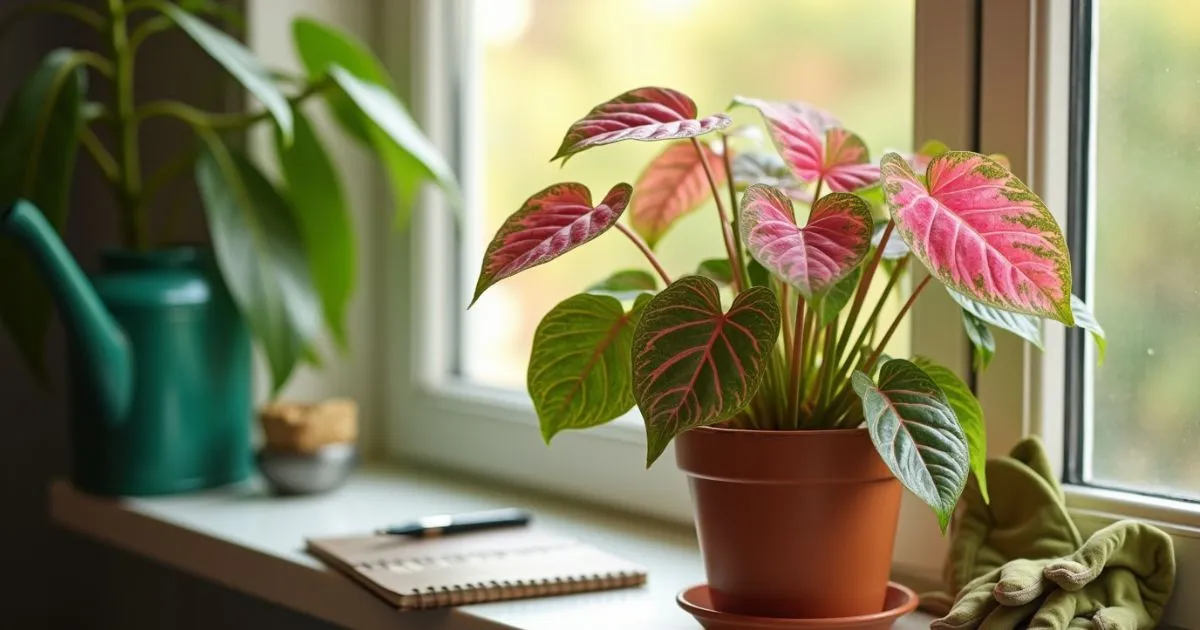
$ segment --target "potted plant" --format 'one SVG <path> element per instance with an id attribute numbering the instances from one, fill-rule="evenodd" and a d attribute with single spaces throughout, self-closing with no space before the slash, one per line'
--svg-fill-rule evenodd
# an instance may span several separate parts
<path id="1" fill-rule="evenodd" d="M 277 392 L 299 362 L 320 362 L 313 342 L 326 330 L 344 351 L 346 343 L 345 312 L 355 284 L 355 241 L 338 174 L 309 118 L 310 107 L 323 100 L 345 133 L 373 152 L 386 167 L 402 223 L 417 186 L 432 180 L 456 198 L 456 186 L 449 168 L 406 112 L 381 65 L 360 42 L 317 21 L 301 18 L 293 23 L 294 44 L 306 71 L 299 77 L 269 70 L 243 45 L 205 19 L 237 22 L 238 17 L 211 0 L 108 0 L 104 10 L 69 2 L 33 2 L 0 19 L 0 33 L 26 17 L 59 12 L 97 31 L 107 44 L 101 51 L 61 49 L 49 53 L 5 105 L 0 130 L 0 232 L 12 238 L 0 240 L 0 321 L 35 372 L 43 372 L 42 351 L 53 295 L 66 325 L 72 364 L 72 479 L 82 489 L 107 494 L 152 494 L 187 490 L 239 480 L 250 470 L 251 339 L 262 348 Z M 260 105 L 245 113 L 211 113 L 176 100 L 135 101 L 135 68 L 143 42 L 170 30 L 182 31 L 233 77 Z M 80 148 L 98 165 L 120 208 L 123 242 L 104 256 L 100 273 L 89 283 L 56 235 L 66 221 L 73 168 Z M 213 247 L 178 247 L 150 235 L 148 219 L 163 185 L 189 172 L 195 173 Z M 161 117 L 173 118 L 194 132 L 174 160 L 144 165 L 138 152 L 144 122 Z M 246 131 L 264 124 L 273 127 L 280 178 L 271 177 L 238 146 Z M 89 81 L 110 84 L 104 102 L 89 100 Z"/>
<path id="2" fill-rule="evenodd" d="M 1071 295 L 1071 264 L 1062 234 L 1043 202 L 998 159 L 928 143 L 916 155 L 885 154 L 876 166 L 862 140 L 830 115 L 803 103 L 736 98 L 732 105 L 759 111 L 778 155 L 733 151 L 727 114 L 700 117 L 692 99 L 674 90 L 650 87 L 631 90 L 599 105 L 569 128 L 554 160 L 622 140 L 670 141 L 633 184 L 618 183 L 597 202 L 583 184 L 561 183 L 534 194 L 501 227 L 485 252 L 474 298 L 502 279 L 553 259 L 614 228 L 629 238 L 655 271 L 621 271 L 589 291 L 566 299 L 545 315 L 534 336 L 527 384 L 546 442 L 560 431 L 601 425 L 637 406 L 645 422 L 649 467 L 674 439 L 678 465 L 689 477 L 712 604 L 722 612 L 774 617 L 832 619 L 879 613 L 884 605 L 902 485 L 933 507 L 944 530 L 971 471 L 984 486 L 985 434 L 981 406 L 954 372 L 921 357 L 892 359 L 884 351 L 912 305 L 936 278 L 959 303 L 981 359 L 991 355 L 990 324 L 1036 340 L 1042 319 L 1088 328 L 1103 342 L 1102 331 L 1083 302 Z M 715 203 L 727 257 L 679 273 L 659 265 L 653 247 L 678 218 L 696 209 L 710 195 Z M 927 269 L 893 317 L 884 318 L 885 307 L 908 276 L 916 259 Z"/>

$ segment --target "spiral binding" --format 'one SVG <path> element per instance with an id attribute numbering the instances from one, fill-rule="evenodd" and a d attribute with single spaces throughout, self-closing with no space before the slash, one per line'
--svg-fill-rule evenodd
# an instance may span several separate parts
<path id="1" fill-rule="evenodd" d="M 587 591 L 609 590 L 639 584 L 645 579 L 641 574 L 625 572 L 609 573 L 538 580 L 493 581 L 470 583 L 439 588 L 415 589 L 404 598 L 403 607 L 418 609 L 434 608 L 504 600 L 569 594 Z M 414 601 L 415 605 L 407 605 L 407 601 Z"/>

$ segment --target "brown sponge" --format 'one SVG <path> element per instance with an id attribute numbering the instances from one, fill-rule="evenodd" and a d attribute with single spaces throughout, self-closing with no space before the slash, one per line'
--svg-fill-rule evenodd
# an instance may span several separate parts
<path id="1" fill-rule="evenodd" d="M 264 406 L 259 413 L 259 419 L 265 434 L 266 448 L 276 451 L 310 453 L 327 444 L 355 442 L 358 432 L 358 407 L 352 399 L 330 399 L 314 403 L 277 402 Z"/>

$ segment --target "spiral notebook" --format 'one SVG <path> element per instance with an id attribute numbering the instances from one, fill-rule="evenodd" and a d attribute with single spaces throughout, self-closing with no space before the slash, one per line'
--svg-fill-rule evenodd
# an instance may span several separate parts
<path id="1" fill-rule="evenodd" d="M 422 539 L 399 536 L 365 536 L 306 540 L 308 552 L 348 575 L 402 610 L 435 608 L 513 599 L 567 594 L 637 586 L 646 583 L 646 572 L 642 567 L 573 539 L 554 535 L 529 528 L 509 529 Z"/>

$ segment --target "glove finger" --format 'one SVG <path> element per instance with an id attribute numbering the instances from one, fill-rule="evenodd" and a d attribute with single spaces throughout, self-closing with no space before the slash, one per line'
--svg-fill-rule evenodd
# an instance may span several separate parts
<path id="1" fill-rule="evenodd" d="M 1101 530 L 1091 537 L 1077 553 L 1047 565 L 1044 574 L 1047 579 L 1067 590 L 1078 590 L 1104 572 L 1120 569 L 1132 572 L 1136 583 L 1140 582 L 1139 597 L 1144 598 L 1147 611 L 1154 619 L 1159 617 L 1173 590 L 1175 575 L 1175 564 L 1172 541 L 1168 535 L 1152 526 L 1134 521 L 1121 521 Z"/>
<path id="2" fill-rule="evenodd" d="M 984 618 L 1000 605 L 992 596 L 992 589 L 995 583 L 977 582 L 974 588 L 965 589 L 959 595 L 959 599 L 945 616 L 932 622 L 930 626 L 931 630 L 972 630 L 978 627 Z"/>
<path id="3" fill-rule="evenodd" d="M 1145 613 L 1132 608 L 1115 606 L 1100 609 L 1091 619 L 1094 628 L 1098 630 L 1149 630 L 1155 627 L 1154 621 L 1148 618 Z"/>
<path id="4" fill-rule="evenodd" d="M 1029 630 L 1061 630 L 1068 627 L 1077 614 L 1078 596 L 1071 592 L 1056 589 L 1046 597 L 1037 611 L 1033 616 L 1028 626 Z"/>
<path id="5" fill-rule="evenodd" d="M 993 590 L 993 595 L 1000 604 L 1007 606 L 1019 606 L 1030 602 L 1044 594 L 1050 584 L 1043 579 L 1043 569 L 1046 561 L 1040 561 L 1021 559 L 1012 561 L 1002 567 L 999 580 Z"/>
<path id="6" fill-rule="evenodd" d="M 1019 606 L 998 606 L 987 616 L 979 626 L 980 630 L 1010 630 L 1023 626 L 1038 610 L 1041 600 L 1038 599 Z"/>

